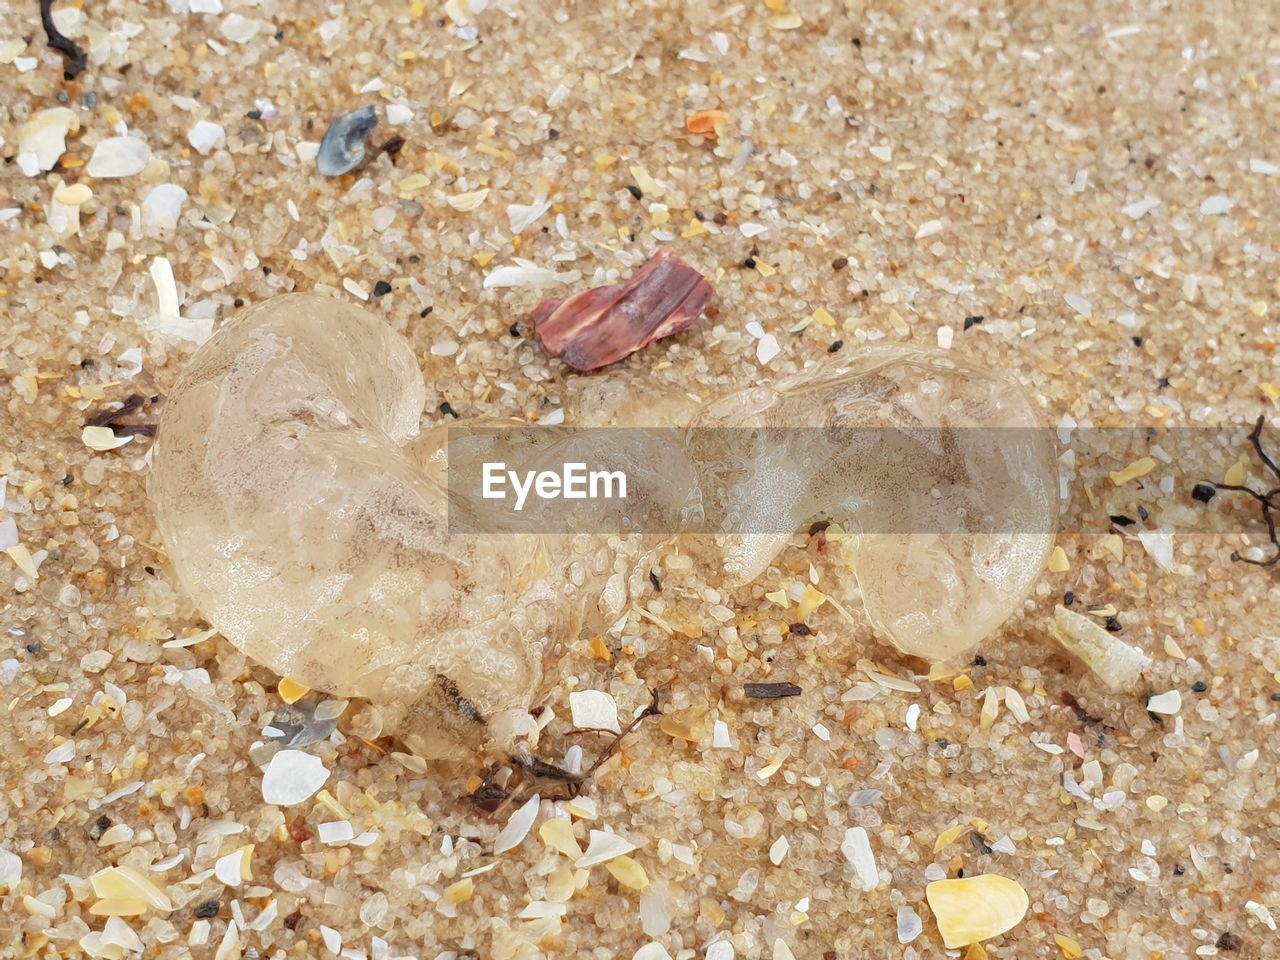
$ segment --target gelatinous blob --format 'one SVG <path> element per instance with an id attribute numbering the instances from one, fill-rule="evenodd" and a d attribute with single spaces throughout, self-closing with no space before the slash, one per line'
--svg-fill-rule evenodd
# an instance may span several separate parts
<path id="1" fill-rule="evenodd" d="M 386 711 L 387 728 L 401 730 L 412 748 L 433 756 L 454 743 L 480 742 L 521 724 L 541 678 L 543 637 L 573 627 L 575 603 L 562 590 L 570 557 L 564 543 L 537 537 L 448 538 L 443 481 L 411 458 L 405 445 L 415 435 L 427 393 L 409 344 L 374 316 L 353 306 L 316 295 L 292 295 L 269 300 L 223 328 L 197 352 L 166 402 L 149 481 L 159 528 L 179 579 L 211 624 L 250 656 L 302 684 L 337 695 L 368 697 Z"/>
<path id="2" fill-rule="evenodd" d="M 416 435 L 426 393 L 411 347 L 376 317 L 344 302 L 313 295 L 288 295 L 253 307 L 200 347 L 165 403 L 149 484 L 162 538 L 180 580 L 211 624 L 250 656 L 300 684 L 341 697 L 363 696 L 378 706 L 384 727 L 426 756 L 490 742 L 508 750 L 532 726 L 527 711 L 538 695 L 549 641 L 575 636 L 585 618 L 618 613 L 617 592 L 603 589 L 614 568 L 616 536 L 449 535 L 441 431 Z M 569 409 L 593 424 L 823 427 L 797 432 L 792 447 L 702 449 L 708 438 L 752 431 L 689 431 L 685 445 L 669 440 L 648 459 L 665 470 L 690 470 L 698 457 L 719 457 L 742 476 L 741 515 L 773 509 L 798 529 L 822 515 L 847 526 L 833 577 L 851 603 L 859 591 L 871 621 L 904 651 L 936 659 L 962 652 L 995 628 L 1025 600 L 1050 548 L 1057 475 L 1043 432 L 1029 432 L 1025 444 L 995 443 L 987 427 L 1033 427 L 1034 415 L 1020 390 L 930 352 L 895 349 L 867 351 L 846 367 L 769 387 L 740 391 L 700 408 L 688 397 L 660 397 L 641 377 L 614 390 L 606 378 L 570 390 Z M 723 536 L 710 556 L 740 583 L 758 577 L 789 538 L 781 536 Z M 862 427 L 896 427 L 894 444 L 869 454 L 857 438 Z M 909 532 L 883 532 L 885 518 L 907 517 Z M 546 457 L 562 458 L 550 438 Z"/>
<path id="3" fill-rule="evenodd" d="M 841 368 L 738 392 L 706 406 L 693 426 L 786 427 L 784 444 L 776 431 L 742 450 L 744 431 L 692 431 L 693 439 L 735 443 L 739 450 L 697 450 L 697 458 L 737 464 L 742 476 L 736 530 L 767 529 L 765 514 L 783 514 L 795 530 L 820 517 L 839 522 L 849 535 L 838 542 L 871 621 L 903 651 L 937 661 L 961 654 L 999 626 L 1024 599 L 1038 577 L 1052 547 L 1057 511 L 1057 478 L 1052 445 L 1020 387 L 958 363 L 945 354 L 901 347 L 869 348 Z M 743 584 L 759 577 L 789 537 L 755 534 L 725 538 L 724 569 Z"/>

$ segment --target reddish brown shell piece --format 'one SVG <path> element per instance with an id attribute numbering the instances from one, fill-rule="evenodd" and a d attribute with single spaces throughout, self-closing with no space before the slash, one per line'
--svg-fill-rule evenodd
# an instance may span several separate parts
<path id="1" fill-rule="evenodd" d="M 536 334 L 547 350 L 577 370 L 593 370 L 612 364 L 657 340 L 679 332 L 697 320 L 711 299 L 713 287 L 698 271 L 665 248 L 659 251 L 629 282 L 590 289 L 564 300 L 543 300 L 532 313 Z"/>

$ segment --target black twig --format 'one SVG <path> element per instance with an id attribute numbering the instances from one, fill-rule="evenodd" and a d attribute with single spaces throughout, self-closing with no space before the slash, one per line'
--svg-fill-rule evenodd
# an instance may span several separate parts
<path id="1" fill-rule="evenodd" d="M 135 392 L 124 400 L 119 408 L 102 411 L 86 420 L 85 425 L 89 426 L 110 428 L 117 437 L 130 436 L 156 437 L 157 425 L 153 423 L 124 424 L 121 420 L 141 410 L 146 402 L 146 398 Z"/>
<path id="2" fill-rule="evenodd" d="M 618 733 L 590 728 L 574 733 L 598 733 L 611 735 L 613 739 L 586 770 L 575 773 L 530 755 L 511 757 L 512 763 L 527 774 L 535 777 L 562 782 L 567 785 L 570 798 L 579 794 L 583 786 L 605 762 L 614 756 L 622 741 L 647 718 L 661 715 L 658 692 L 651 691 L 651 703 Z"/>
<path id="3" fill-rule="evenodd" d="M 118 421 L 137 411 L 143 406 L 144 398 L 141 394 L 133 393 L 124 400 L 119 408 L 115 409 L 102 411 L 87 420 L 85 426 L 112 426 Z"/>
<path id="4" fill-rule="evenodd" d="M 87 66 L 87 56 L 79 46 L 60 32 L 52 20 L 52 0 L 40 0 L 41 23 L 46 34 L 48 46 L 62 53 L 67 60 L 64 70 L 64 80 L 74 80 Z"/>
<path id="5" fill-rule="evenodd" d="M 1267 528 L 1269 541 L 1276 550 L 1268 559 L 1257 560 L 1245 557 L 1237 550 L 1231 554 L 1231 560 L 1262 567 L 1276 566 L 1280 561 L 1280 540 L 1274 511 L 1280 510 L 1280 486 L 1264 491 L 1257 491 L 1248 486 L 1212 482 L 1212 486 L 1218 490 L 1243 493 L 1257 501 L 1260 505 L 1262 516 Z M 1265 422 L 1265 415 L 1259 415 L 1248 437 L 1255 452 L 1264 465 L 1276 478 L 1280 480 L 1280 465 L 1267 453 L 1262 444 L 1262 432 Z"/>

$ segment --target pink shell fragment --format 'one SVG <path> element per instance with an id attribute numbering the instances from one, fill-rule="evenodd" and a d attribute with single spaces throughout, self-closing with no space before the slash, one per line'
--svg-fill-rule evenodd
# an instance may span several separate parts
<path id="1" fill-rule="evenodd" d="M 657 253 L 629 282 L 590 289 L 563 300 L 543 300 L 532 313 L 536 334 L 548 351 L 579 371 L 593 370 L 616 362 L 657 340 L 679 332 L 697 320 L 711 299 L 713 287 L 698 271 L 664 248 Z"/>
<path id="2" fill-rule="evenodd" d="M 1086 757 L 1082 741 L 1078 734 L 1074 732 L 1069 732 L 1067 738 L 1068 746 L 1072 753 L 1081 759 L 1086 759 Z"/>

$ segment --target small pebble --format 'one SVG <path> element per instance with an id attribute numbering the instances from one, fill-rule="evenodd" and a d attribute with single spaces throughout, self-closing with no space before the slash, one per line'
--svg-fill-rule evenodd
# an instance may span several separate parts
<path id="1" fill-rule="evenodd" d="M 374 107 L 370 105 L 339 116 L 332 121 L 321 142 L 316 158 L 318 171 L 325 176 L 339 176 L 358 168 L 365 161 L 367 137 L 379 122 Z"/>
<path id="2" fill-rule="evenodd" d="M 1209 503 L 1216 495 L 1217 490 L 1213 485 L 1206 483 L 1198 483 L 1193 487 L 1192 494 L 1192 498 L 1197 501 L 1203 503 Z"/>

